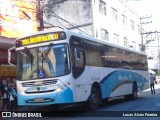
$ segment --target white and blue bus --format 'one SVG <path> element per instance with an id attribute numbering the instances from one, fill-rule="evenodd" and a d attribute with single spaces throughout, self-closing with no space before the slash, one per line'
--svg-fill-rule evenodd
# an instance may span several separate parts
<path id="1" fill-rule="evenodd" d="M 17 72 L 17 83 L 18 105 L 30 105 L 28 106 L 37 105 L 49 105 L 53 104 L 57 105 L 62 104 L 79 103 L 87 101 L 88 105 L 91 109 L 97 108 L 103 99 L 105 99 L 117 96 L 124 96 L 128 99 L 133 99 L 137 98 L 138 92 L 143 90 L 147 88 L 149 83 L 148 78 L 149 77 L 147 65 L 147 59 L 146 55 L 120 46 L 109 43 L 104 40 L 99 40 L 79 33 L 75 33 L 67 30 L 61 30 L 57 31 L 43 31 L 30 35 L 24 37 L 16 40 L 15 47 L 16 52 L 17 56 L 17 64 L 16 68 Z"/>

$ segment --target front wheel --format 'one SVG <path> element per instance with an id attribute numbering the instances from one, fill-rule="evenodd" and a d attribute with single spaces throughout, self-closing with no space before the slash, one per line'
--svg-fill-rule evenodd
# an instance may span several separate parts
<path id="1" fill-rule="evenodd" d="M 92 88 L 90 97 L 89 98 L 89 108 L 93 110 L 99 107 L 100 101 L 100 96 L 99 92 L 97 88 Z"/>

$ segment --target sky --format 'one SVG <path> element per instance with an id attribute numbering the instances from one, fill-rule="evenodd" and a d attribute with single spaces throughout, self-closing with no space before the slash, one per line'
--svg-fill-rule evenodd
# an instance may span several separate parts
<path id="1" fill-rule="evenodd" d="M 151 22 L 153 23 L 145 24 L 145 26 L 146 28 L 151 31 L 160 31 L 160 0 L 118 0 L 120 1 L 124 1 L 129 8 L 131 8 L 132 11 L 136 12 L 137 15 L 141 17 L 150 17 L 152 18 L 143 19 L 144 22 Z"/>

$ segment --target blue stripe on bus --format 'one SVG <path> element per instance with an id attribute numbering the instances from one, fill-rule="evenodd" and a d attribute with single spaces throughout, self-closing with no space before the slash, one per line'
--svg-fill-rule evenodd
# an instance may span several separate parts
<path id="1" fill-rule="evenodd" d="M 117 87 L 118 88 L 117 86 L 119 86 L 126 81 L 126 82 L 129 81 L 136 81 L 139 89 L 142 90 L 143 90 L 145 83 L 146 85 L 147 80 L 145 78 L 138 74 L 134 72 L 130 71 L 118 70 L 119 71 L 115 71 L 109 74 L 100 82 L 101 86 L 102 94 L 102 98 L 108 98 L 113 90 L 114 89 Z"/>
<path id="2" fill-rule="evenodd" d="M 54 104 L 69 103 L 73 103 L 74 99 L 73 98 L 73 93 L 71 89 L 70 88 L 66 88 L 65 90 L 59 93 L 49 93 L 51 94 L 47 93 L 45 96 L 45 94 L 37 95 L 36 94 L 34 95 L 26 96 L 22 95 L 17 92 L 18 98 L 18 105 L 47 105 Z M 37 98 L 42 98 L 45 100 L 42 102 L 38 102 L 32 101 Z M 31 101 L 27 103 L 26 101 Z M 53 101 L 50 101 L 51 100 Z"/>

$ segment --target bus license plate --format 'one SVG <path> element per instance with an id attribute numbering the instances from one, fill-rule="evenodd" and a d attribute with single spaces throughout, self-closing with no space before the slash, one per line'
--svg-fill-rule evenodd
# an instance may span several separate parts
<path id="1" fill-rule="evenodd" d="M 42 98 L 35 98 L 35 102 L 43 102 L 45 100 Z"/>

